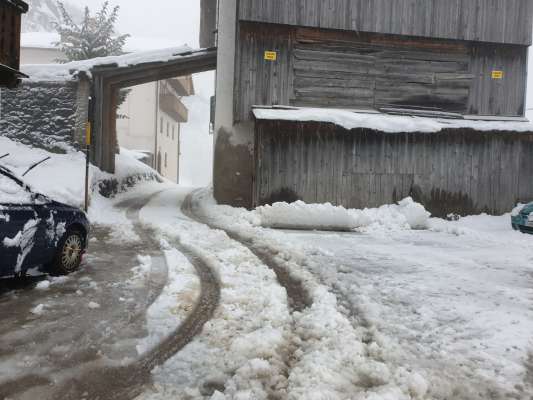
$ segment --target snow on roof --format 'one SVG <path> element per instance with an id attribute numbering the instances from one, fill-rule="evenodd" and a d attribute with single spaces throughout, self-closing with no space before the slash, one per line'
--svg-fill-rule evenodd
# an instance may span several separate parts
<path id="1" fill-rule="evenodd" d="M 349 130 L 359 128 L 365 128 L 390 133 L 418 132 L 433 133 L 446 129 L 461 128 L 469 128 L 481 131 L 502 131 L 533 132 L 533 124 L 529 122 L 505 121 L 489 121 L 458 119 L 430 118 L 426 117 L 390 115 L 378 112 L 312 108 L 254 108 L 253 112 L 257 120 L 275 120 L 309 122 L 322 122 L 335 124 Z"/>
<path id="2" fill-rule="evenodd" d="M 30 76 L 30 81 L 60 81 L 73 79 L 80 72 L 86 73 L 90 75 L 92 70 L 97 67 L 110 66 L 126 67 L 150 63 L 165 62 L 183 57 L 190 54 L 193 50 L 187 46 L 157 50 L 142 52 L 131 53 L 119 56 L 102 57 L 83 61 L 77 61 L 61 64 L 45 64 L 25 65 L 21 67 L 21 71 Z"/>
<path id="3" fill-rule="evenodd" d="M 25 13 L 28 11 L 28 7 L 29 7 L 27 3 L 23 1 L 19 0 L 3 0 L 2 2 L 9 4 L 17 8 L 22 12 Z"/>
<path id="4" fill-rule="evenodd" d="M 60 38 L 59 33 L 47 32 L 26 32 L 21 34 L 21 47 L 26 48 L 34 48 L 51 49 L 55 49 L 55 43 L 59 42 Z"/>

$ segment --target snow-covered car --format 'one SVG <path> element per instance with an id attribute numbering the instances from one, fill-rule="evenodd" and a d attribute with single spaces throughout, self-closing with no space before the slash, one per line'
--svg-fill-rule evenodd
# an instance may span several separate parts
<path id="1" fill-rule="evenodd" d="M 11 171 L 0 166 L 0 277 L 19 276 L 25 275 L 28 270 L 38 268 L 43 272 L 54 274 L 68 274 L 78 269 L 81 263 L 86 248 L 90 225 L 85 213 L 77 208 L 52 200 L 42 194 L 34 192 L 24 181 Z"/>
<path id="2" fill-rule="evenodd" d="M 533 202 L 528 204 L 517 207 L 513 212 L 511 217 L 512 219 L 512 225 L 513 229 L 518 230 L 524 233 L 528 233 L 533 234 Z"/>

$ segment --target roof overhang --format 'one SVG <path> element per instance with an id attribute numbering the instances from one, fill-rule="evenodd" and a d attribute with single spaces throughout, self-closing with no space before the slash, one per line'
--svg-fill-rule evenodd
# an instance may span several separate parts
<path id="1" fill-rule="evenodd" d="M 18 85 L 20 78 L 28 78 L 28 76 L 19 71 L 8 66 L 0 63 L 0 86 L 7 86 L 8 88 L 12 88 Z"/>
<path id="2" fill-rule="evenodd" d="M 367 129 L 389 133 L 406 133 L 410 132 L 425 133 L 439 132 L 448 129 L 470 129 L 480 132 L 493 131 L 506 132 L 529 133 L 533 132 L 533 124 L 523 118 L 509 119 L 511 118 L 485 117 L 465 116 L 461 118 L 450 118 L 439 115 L 433 117 L 383 112 L 378 110 L 367 110 L 299 107 L 267 106 L 253 106 L 252 112 L 256 123 L 262 123 L 272 121 L 296 124 L 306 123 L 331 124 L 339 126 L 349 131 L 356 129 Z"/>
<path id="3" fill-rule="evenodd" d="M 19 0 L 0 0 L 0 3 L 5 3 L 12 6 L 16 8 L 22 13 L 27 13 L 29 9 L 29 7 L 27 3 L 23 1 Z"/>

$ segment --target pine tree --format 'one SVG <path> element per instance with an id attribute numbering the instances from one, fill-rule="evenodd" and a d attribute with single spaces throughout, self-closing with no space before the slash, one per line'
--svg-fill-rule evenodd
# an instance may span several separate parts
<path id="1" fill-rule="evenodd" d="M 120 55 L 124 53 L 123 48 L 127 39 L 130 35 L 116 35 L 115 25 L 118 18 L 119 6 L 114 7 L 110 12 L 109 6 L 109 1 L 104 1 L 102 8 L 93 17 L 87 5 L 84 10 L 84 14 L 81 24 L 76 24 L 62 2 L 58 2 L 58 6 L 61 14 L 62 24 L 56 24 L 56 29 L 60 36 L 60 41 L 55 44 L 65 56 L 67 61 L 78 61 L 101 57 Z M 122 89 L 119 93 L 117 103 L 119 106 L 124 103 L 130 91 L 129 89 Z M 117 117 L 121 119 L 126 117 L 119 114 Z"/>
<path id="2" fill-rule="evenodd" d="M 57 3 L 61 13 L 61 24 L 56 24 L 56 29 L 60 36 L 60 40 L 56 45 L 66 57 L 68 61 L 75 61 L 108 56 L 123 54 L 123 47 L 127 39 L 131 35 L 116 35 L 115 26 L 118 17 L 119 9 L 119 5 L 110 10 L 109 2 L 105 1 L 100 10 L 93 16 L 90 12 L 89 8 L 85 7 L 84 15 L 81 24 L 76 24 L 62 2 Z"/>

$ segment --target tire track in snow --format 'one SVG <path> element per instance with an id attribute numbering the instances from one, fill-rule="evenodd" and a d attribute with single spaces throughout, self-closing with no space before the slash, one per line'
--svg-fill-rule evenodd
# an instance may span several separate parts
<path id="1" fill-rule="evenodd" d="M 182 213 L 194 221 L 207 226 L 211 229 L 224 231 L 228 237 L 244 246 L 264 264 L 274 272 L 280 285 L 286 289 L 291 314 L 297 312 L 301 312 L 312 306 L 313 302 L 310 294 L 304 286 L 303 282 L 291 276 L 288 270 L 283 266 L 278 263 L 275 259 L 276 254 L 273 254 L 271 250 L 258 244 L 234 231 L 220 227 L 208 220 L 201 217 L 195 212 L 192 199 L 197 191 L 192 191 L 186 198 L 182 206 Z M 293 322 L 292 331 L 295 339 L 284 356 L 284 362 L 287 368 L 284 375 L 288 378 L 295 362 L 295 354 L 299 347 L 299 340 L 298 335 L 295 331 L 296 329 Z M 282 400 L 277 397 L 271 395 L 268 400 Z"/>
<path id="2" fill-rule="evenodd" d="M 251 251 L 264 264 L 274 271 L 280 284 L 286 289 L 289 300 L 289 304 L 292 310 L 300 312 L 312 305 L 312 300 L 310 295 L 305 288 L 302 282 L 292 277 L 288 271 L 282 266 L 277 263 L 274 256 L 269 249 L 264 248 L 257 245 L 251 240 L 241 235 L 237 232 L 219 227 L 210 221 L 204 219 L 197 215 L 192 204 L 192 199 L 195 192 L 193 192 L 186 197 L 181 210 L 187 217 L 214 230 L 223 230 L 231 239 L 240 243 Z"/>
<path id="3" fill-rule="evenodd" d="M 201 282 L 201 291 L 199 299 L 193 310 L 181 325 L 168 337 L 153 349 L 145 354 L 137 361 L 127 366 L 107 367 L 96 365 L 92 368 L 87 369 L 83 375 L 74 377 L 60 386 L 53 395 L 53 400 L 131 400 L 142 394 L 144 387 L 150 383 L 152 370 L 156 367 L 162 365 L 187 345 L 202 331 L 203 327 L 212 317 L 219 304 L 220 298 L 220 285 L 216 276 L 206 264 L 191 251 L 180 243 L 172 242 L 173 246 L 184 255 L 197 271 Z M 135 229 L 142 241 L 152 241 L 153 236 L 151 231 L 142 226 L 139 219 L 140 209 L 161 192 L 157 192 L 146 198 L 139 198 L 121 203 L 121 206 L 127 208 L 127 216 L 134 224 Z M 152 294 L 149 299 L 150 305 L 158 298 Z"/>

